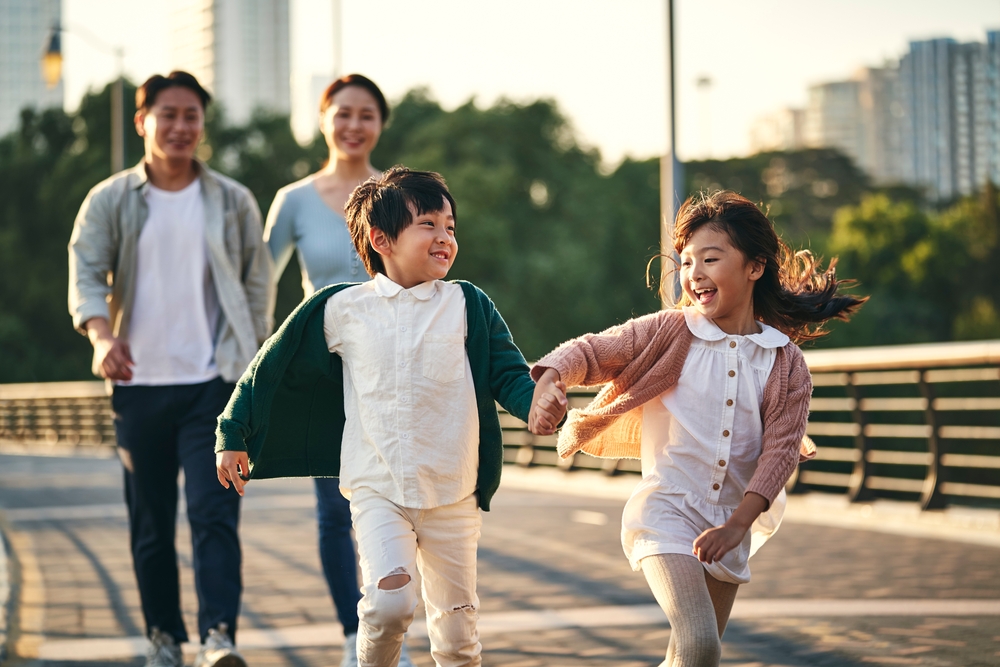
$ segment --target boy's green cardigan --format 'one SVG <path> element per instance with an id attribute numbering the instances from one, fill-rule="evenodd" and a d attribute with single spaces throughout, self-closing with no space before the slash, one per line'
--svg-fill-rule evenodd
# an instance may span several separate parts
<path id="1" fill-rule="evenodd" d="M 283 477 L 339 477 L 340 455 L 345 419 L 341 357 L 328 351 L 324 330 L 324 307 L 329 296 L 357 283 L 326 286 L 304 301 L 263 345 L 239 381 L 227 407 L 218 420 L 216 452 L 228 450 L 249 452 L 251 479 Z M 470 283 L 458 280 L 466 298 L 467 328 L 466 348 L 471 367 L 478 408 L 479 440 L 478 498 L 480 507 L 488 512 L 491 498 L 499 486 L 503 458 L 502 435 L 495 403 L 499 402 L 511 414 L 526 422 L 535 385 L 523 356 L 513 342 L 510 331 L 488 295 Z"/>

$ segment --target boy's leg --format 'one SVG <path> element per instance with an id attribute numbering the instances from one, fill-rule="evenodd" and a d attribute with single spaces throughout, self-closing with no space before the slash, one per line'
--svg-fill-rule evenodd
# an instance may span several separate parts
<path id="1" fill-rule="evenodd" d="M 717 667 L 721 659 L 721 643 L 716 613 L 701 563 L 693 556 L 681 554 L 662 554 L 643 558 L 640 562 L 644 574 L 654 596 L 667 616 L 671 629 L 671 636 L 666 658 L 660 667 Z"/>
<path id="2" fill-rule="evenodd" d="M 188 640 L 180 609 L 179 577 L 175 544 L 176 522 L 178 461 L 176 446 L 177 427 L 171 387 L 115 386 L 112 397 L 118 452 L 123 464 L 125 498 L 128 509 L 132 557 L 148 636 L 155 627 L 179 644 Z"/>
<path id="3" fill-rule="evenodd" d="M 316 478 L 314 482 L 317 499 L 318 528 L 319 548 L 323 571 L 345 636 L 358 633 L 358 605 L 360 594 L 357 577 L 357 560 L 354 542 L 351 535 L 351 518 L 350 503 L 342 494 L 339 488 L 339 480 L 335 478 Z"/>
<path id="4" fill-rule="evenodd" d="M 415 511 L 402 508 L 367 488 L 353 491 L 351 502 L 351 511 L 357 538 L 363 582 L 361 599 L 358 605 L 359 626 L 358 630 L 357 653 L 359 667 L 395 667 L 398 661 L 404 634 L 412 621 L 418 600 L 413 577 L 416 571 L 417 537 L 415 533 L 412 515 Z"/>
<path id="5" fill-rule="evenodd" d="M 242 587 L 241 570 L 241 551 L 238 533 L 240 499 L 234 488 L 226 489 L 219 484 L 215 466 L 215 429 L 217 417 L 225 407 L 234 387 L 218 378 L 210 382 L 176 388 L 183 392 L 185 409 L 177 439 L 181 462 L 184 469 L 188 519 L 191 527 L 194 579 L 199 604 L 198 623 L 201 643 L 205 642 L 211 628 L 218 628 L 224 623 L 230 638 L 235 638 Z"/>
<path id="6" fill-rule="evenodd" d="M 477 628 L 479 601 L 476 591 L 477 573 L 477 548 L 481 530 L 482 520 L 476 497 L 472 495 L 456 504 L 422 511 L 417 528 L 418 543 L 417 560 L 420 569 L 432 658 L 439 667 L 469 667 L 481 665 L 481 645 Z"/>

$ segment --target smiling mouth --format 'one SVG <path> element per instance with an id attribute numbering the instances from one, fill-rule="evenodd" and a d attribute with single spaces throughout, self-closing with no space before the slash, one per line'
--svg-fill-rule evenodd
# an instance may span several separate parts
<path id="1" fill-rule="evenodd" d="M 436 259 L 442 261 L 448 261 L 450 257 L 448 253 L 440 252 L 431 253 L 431 256 Z"/>
<path id="2" fill-rule="evenodd" d="M 706 304 L 712 300 L 717 293 L 717 289 L 713 288 L 702 288 L 702 289 L 693 290 L 697 301 L 702 304 Z"/>

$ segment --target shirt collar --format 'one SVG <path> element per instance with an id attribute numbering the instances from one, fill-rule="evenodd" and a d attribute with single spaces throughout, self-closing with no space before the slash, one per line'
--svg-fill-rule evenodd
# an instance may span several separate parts
<path id="1" fill-rule="evenodd" d="M 145 159 L 141 159 L 138 164 L 129 170 L 128 181 L 130 189 L 142 189 L 144 193 L 146 190 L 145 186 L 149 183 L 149 178 L 146 166 Z M 206 174 L 206 167 L 201 161 L 196 158 L 193 161 L 198 174 L 200 180 Z"/>
<path id="2" fill-rule="evenodd" d="M 387 277 L 384 273 L 378 272 L 373 280 L 375 292 L 381 297 L 392 298 L 405 291 L 411 294 L 417 299 L 421 301 L 425 301 L 431 298 L 437 291 L 437 281 L 429 281 L 421 283 L 407 290 Z"/>
<path id="3" fill-rule="evenodd" d="M 728 335 L 718 327 L 715 323 L 691 306 L 685 306 L 683 310 L 686 324 L 690 332 L 696 337 L 706 341 L 715 341 L 725 339 Z M 784 347 L 790 340 L 787 335 L 772 327 L 761 322 L 757 322 L 763 331 L 758 333 L 740 336 L 763 348 L 773 348 Z"/>

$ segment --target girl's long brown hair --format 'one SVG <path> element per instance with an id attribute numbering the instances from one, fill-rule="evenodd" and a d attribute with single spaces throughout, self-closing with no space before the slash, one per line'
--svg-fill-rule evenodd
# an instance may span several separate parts
<path id="1" fill-rule="evenodd" d="M 732 244 L 748 259 L 764 263 L 764 273 L 755 284 L 753 292 L 754 315 L 759 320 L 783 332 L 797 343 L 813 340 L 827 334 L 822 325 L 832 318 L 846 320 L 869 298 L 840 293 L 840 288 L 852 285 L 853 281 L 836 279 L 836 257 L 823 271 L 809 250 L 793 252 L 777 235 L 770 220 L 749 200 L 732 191 L 718 191 L 688 198 L 678 211 L 673 236 L 674 249 L 679 255 L 697 230 L 707 225 L 727 234 Z M 678 305 L 692 305 L 685 292 Z"/>

